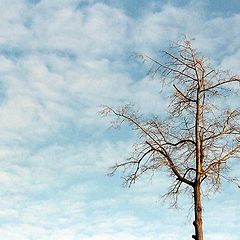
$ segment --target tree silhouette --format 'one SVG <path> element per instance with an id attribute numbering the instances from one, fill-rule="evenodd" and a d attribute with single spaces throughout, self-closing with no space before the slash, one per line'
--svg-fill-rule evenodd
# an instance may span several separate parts
<path id="1" fill-rule="evenodd" d="M 149 171 L 155 171 L 166 167 L 170 173 L 170 187 L 165 196 L 170 198 L 172 206 L 177 206 L 179 194 L 190 194 L 193 200 L 194 210 L 194 222 L 195 234 L 191 237 L 197 240 L 203 240 L 202 196 L 219 190 L 223 178 L 238 185 L 237 179 L 228 177 L 228 172 L 231 160 L 240 159 L 240 109 L 233 102 L 229 104 L 224 102 L 239 91 L 240 77 L 236 75 L 231 75 L 228 71 L 214 70 L 209 64 L 207 59 L 201 56 L 192 46 L 191 42 L 186 39 L 171 46 L 168 51 L 163 51 L 159 61 L 147 55 L 138 55 L 143 61 L 151 62 L 150 74 L 154 77 L 160 77 L 160 81 L 165 83 L 167 93 L 170 100 L 169 109 L 166 116 L 157 115 L 145 117 L 137 112 L 130 104 L 115 108 L 105 106 L 101 112 L 102 115 L 114 114 L 115 118 L 114 125 L 129 124 L 138 135 L 138 140 L 134 146 L 129 158 L 112 166 L 111 175 L 121 167 L 126 184 L 130 186 L 143 174 Z"/>

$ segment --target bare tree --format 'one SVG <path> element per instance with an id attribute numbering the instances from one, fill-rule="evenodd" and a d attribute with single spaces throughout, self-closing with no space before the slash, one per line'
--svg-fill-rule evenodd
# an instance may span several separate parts
<path id="1" fill-rule="evenodd" d="M 161 61 L 146 55 L 139 55 L 143 60 L 152 63 L 150 73 L 156 77 L 160 76 L 160 81 L 164 81 L 168 89 L 166 91 L 169 95 L 170 103 L 167 117 L 159 116 L 153 116 L 144 117 L 133 109 L 130 104 L 115 109 L 107 106 L 100 112 L 104 115 L 113 114 L 116 118 L 113 125 L 126 123 L 132 126 L 132 130 L 138 133 L 138 141 L 134 146 L 130 157 L 121 163 L 117 163 L 112 166 L 112 174 L 122 167 L 125 182 L 129 187 L 143 174 L 149 171 L 155 171 L 166 167 L 171 174 L 169 191 L 164 195 L 171 199 L 172 206 L 177 206 L 179 194 L 190 194 L 193 200 L 194 210 L 194 222 L 195 234 L 191 237 L 197 240 L 203 240 L 202 196 L 220 189 L 222 179 L 237 183 L 237 179 L 228 177 L 228 172 L 231 160 L 240 159 L 240 109 L 234 102 L 226 103 L 226 100 L 239 91 L 240 77 L 236 75 L 232 75 L 227 71 L 213 70 L 209 64 L 207 59 L 203 57 L 194 49 L 189 41 L 185 40 L 174 44 L 168 51 L 163 51 Z"/>

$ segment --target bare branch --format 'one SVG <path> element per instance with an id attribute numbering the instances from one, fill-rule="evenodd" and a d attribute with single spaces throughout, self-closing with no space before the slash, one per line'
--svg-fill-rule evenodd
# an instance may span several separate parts
<path id="1" fill-rule="evenodd" d="M 194 100 L 190 98 L 185 95 L 177 88 L 175 84 L 173 84 L 173 86 L 177 91 L 178 92 L 182 95 L 180 96 L 183 96 L 187 101 L 192 102 L 196 102 L 195 98 Z"/>
<path id="2" fill-rule="evenodd" d="M 147 55 L 142 55 L 146 58 L 150 60 L 164 69 L 169 70 L 171 72 L 173 72 L 183 76 L 187 78 L 191 78 L 189 79 L 196 81 L 198 80 L 196 79 L 191 76 L 184 73 L 184 71 L 179 71 L 178 69 L 170 67 L 161 63 L 158 61 Z"/>
<path id="3" fill-rule="evenodd" d="M 227 80 L 222 81 L 207 88 L 201 90 L 201 92 L 204 92 L 209 91 L 218 87 L 224 85 L 231 83 L 237 82 L 240 83 L 240 78 L 233 77 Z"/>
<path id="4" fill-rule="evenodd" d="M 168 165 L 174 174 L 176 175 L 177 179 L 178 180 L 187 184 L 191 186 L 193 186 L 194 183 L 185 178 L 186 177 L 181 176 L 181 175 L 176 166 L 169 155 L 167 154 L 169 153 L 165 152 L 163 148 L 161 149 L 157 149 L 152 146 L 149 142 L 146 142 L 153 150 L 158 152 L 165 157 L 168 162 Z"/>

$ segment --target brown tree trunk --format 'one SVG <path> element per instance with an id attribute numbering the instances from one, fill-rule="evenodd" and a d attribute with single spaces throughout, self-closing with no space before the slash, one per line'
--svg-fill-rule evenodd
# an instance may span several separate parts
<path id="1" fill-rule="evenodd" d="M 194 223 L 195 231 L 195 235 L 193 237 L 194 239 L 199 240 L 203 240 L 203 234 L 202 217 L 202 208 L 201 195 L 200 182 L 197 181 L 194 188 L 194 205 L 195 219 Z"/>
<path id="2" fill-rule="evenodd" d="M 197 105 L 196 114 L 196 123 L 195 127 L 196 141 L 196 177 L 194 187 L 194 207 L 195 219 L 194 223 L 195 231 L 195 235 L 192 237 L 197 240 L 203 240 L 202 216 L 202 212 L 201 193 L 201 178 L 203 157 L 201 153 L 203 152 L 202 149 L 201 139 L 200 134 L 201 129 L 200 128 L 201 108 L 200 97 L 200 84 L 199 82 L 199 87 L 197 93 L 197 97 L 196 101 Z"/>

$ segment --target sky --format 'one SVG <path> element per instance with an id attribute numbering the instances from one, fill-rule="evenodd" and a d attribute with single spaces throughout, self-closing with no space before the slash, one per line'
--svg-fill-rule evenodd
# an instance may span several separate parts
<path id="1" fill-rule="evenodd" d="M 102 118 L 97 114 L 103 104 L 112 106 L 116 106 L 134 101 L 145 114 L 162 112 L 166 107 L 166 103 L 159 93 L 160 85 L 158 79 L 150 79 L 146 75 L 148 68 L 130 56 L 136 52 L 145 53 L 155 56 L 158 51 L 168 46 L 170 41 L 176 41 L 184 35 L 195 39 L 193 43 L 195 47 L 211 60 L 215 67 L 228 69 L 234 73 L 240 73 L 240 2 L 236 0 L 171 1 L 123 0 L 0 0 L 0 135 L 0 238 L 6 240 L 134 240 L 180 239 L 189 239 L 194 232 L 192 225 L 192 214 L 188 216 L 190 204 L 190 200 L 186 198 L 181 199 L 181 209 L 169 209 L 168 204 L 160 200 L 168 185 L 168 180 L 164 173 L 157 173 L 151 181 L 147 175 L 130 188 L 122 188 L 119 174 L 110 178 L 107 174 L 111 165 L 126 158 L 136 138 L 126 127 L 120 130 L 109 129 L 110 119 Z M 204 200 L 204 233 L 207 240 L 239 240 L 240 218 L 240 210 L 239 203 L 240 191 L 233 185 L 223 182 L 222 191 Z M 240 175 L 237 167 L 232 170 L 236 175 Z"/>

